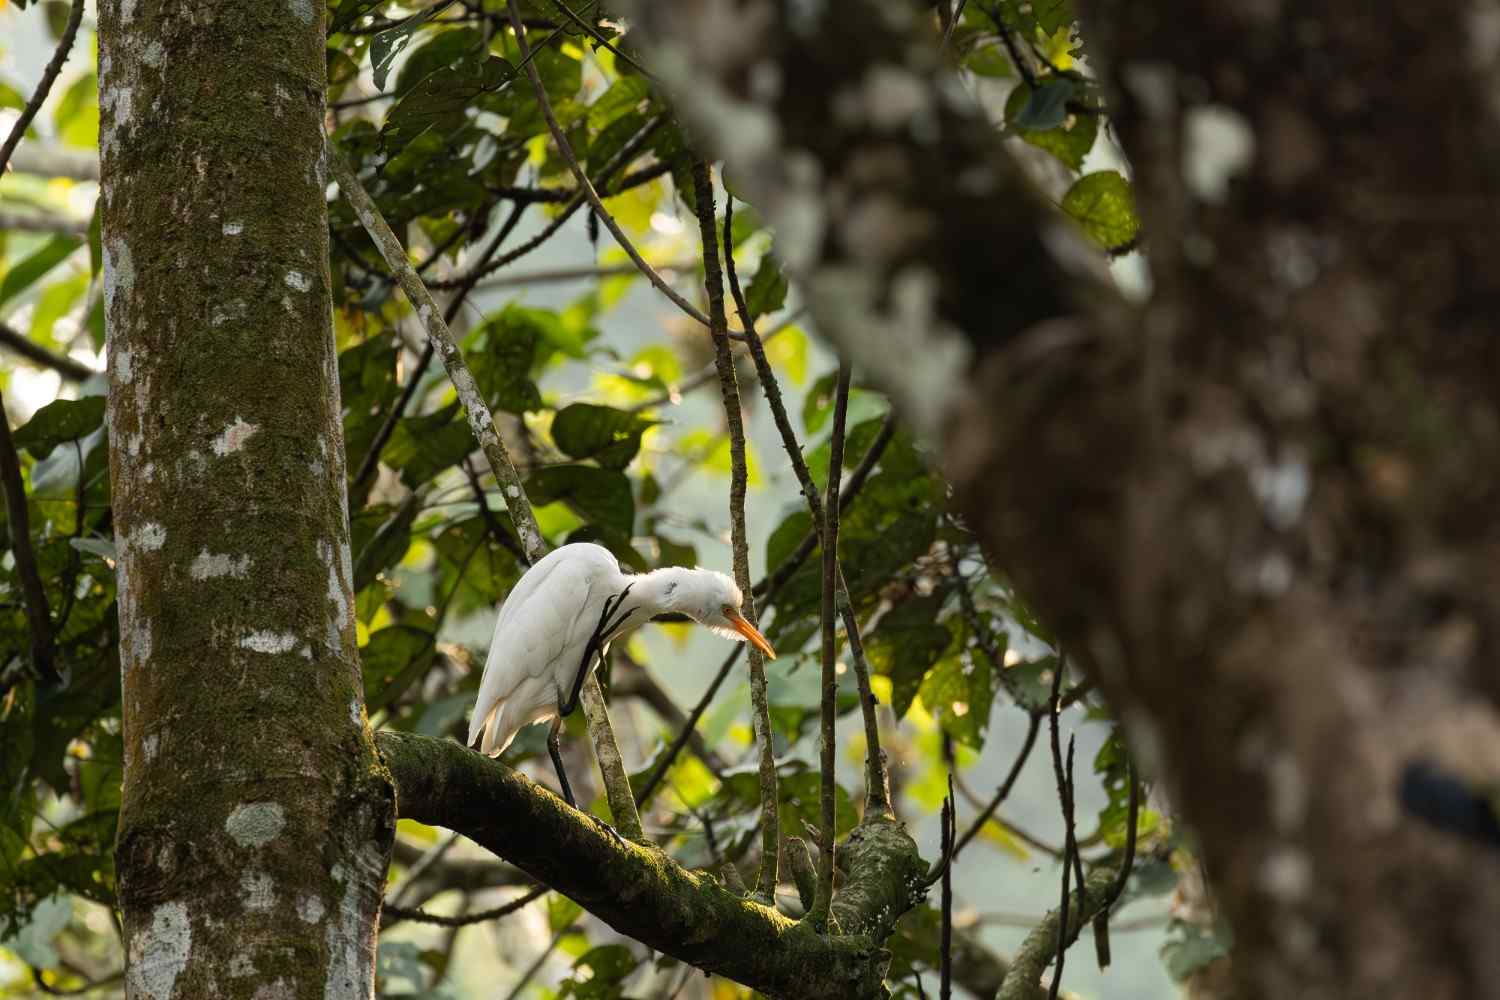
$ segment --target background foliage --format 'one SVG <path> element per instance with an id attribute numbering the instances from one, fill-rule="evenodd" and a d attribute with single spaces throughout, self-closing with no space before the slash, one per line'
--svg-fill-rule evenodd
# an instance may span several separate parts
<path id="1" fill-rule="evenodd" d="M 551 142 L 498 3 L 335 0 L 328 6 L 329 127 L 434 289 L 442 289 L 468 364 L 502 421 L 549 542 L 598 541 L 631 567 L 729 564 L 724 503 L 730 456 L 705 330 L 669 310 L 598 227 Z M 121 959 L 112 916 L 112 847 L 120 784 L 118 657 L 103 376 L 7 352 L 3 382 L 27 491 L 32 544 L 47 594 L 62 684 L 35 677 L 8 519 L 0 577 L 0 976 L 8 991 L 114 983 Z M 330 201 L 330 232 L 361 652 L 373 724 L 462 739 L 493 611 L 522 572 L 500 491 L 486 481 L 458 402 L 362 228 L 343 201 Z M 1060 664 L 1047 632 L 946 508 L 946 483 L 898 423 L 845 514 L 839 552 L 874 671 L 900 812 L 929 843 L 951 765 L 962 793 L 960 830 L 991 795 Z M 692 144 L 604 11 L 539 0 L 524 4 L 538 70 L 568 138 L 625 231 L 689 298 L 704 294 L 689 164 Z M 1114 151 L 1068 3 L 965 4 L 948 43 L 966 84 L 1017 148 L 1038 184 L 1107 252 L 1127 254 L 1139 236 L 1127 171 Z M 818 566 L 816 549 L 798 551 L 812 527 L 744 357 L 739 360 L 751 425 L 752 567 L 779 583 L 760 613 L 780 656 L 770 673 L 786 835 L 802 835 L 818 818 L 816 769 Z M 26 165 L 0 181 L 0 321 L 10 336 L 92 371 L 105 364 L 96 182 Z M 755 864 L 757 805 L 745 684 L 737 671 L 702 716 L 700 745 L 676 759 L 646 821 L 657 841 L 688 865 Z M 796 295 L 752 206 L 738 206 L 729 242 L 817 483 L 827 483 L 834 363 L 802 322 Z M 692 977 L 611 934 L 554 893 L 496 932 L 524 953 L 558 952 L 533 986 L 554 996 L 668 995 Z M 1053 903 L 1060 820 L 1046 760 L 1035 760 L 1018 797 L 1026 823 L 990 820 L 959 859 L 960 872 L 1006 863 L 1029 906 L 1017 919 L 959 885 L 960 930 L 976 942 L 1012 942 Z M 666 624 L 616 654 L 610 682 L 639 781 L 652 771 L 726 648 Z M 391 897 L 446 913 L 483 908 L 513 889 L 514 873 L 440 832 L 403 822 Z M 1125 752 L 1106 708 L 1076 688 L 1067 720 L 1095 753 L 1079 833 L 1088 865 L 1117 857 L 1126 824 Z M 97 85 L 88 17 L 73 62 L 28 137 L 28 148 L 89 155 L 97 148 Z M 420 931 L 406 924 L 384 936 L 379 967 L 384 995 L 458 995 L 457 932 Z M 38 68 L 22 49 L 59 33 L 66 3 L 0 12 L 25 40 L 0 61 L 0 110 L 23 107 Z M 1145 808 L 1133 894 L 1162 895 L 1193 863 L 1169 822 Z M 892 988 L 916 996 L 937 964 L 937 911 L 913 911 L 893 947 Z M 1161 957 L 1178 980 L 1224 952 L 1225 938 L 1181 898 Z M 854 676 L 841 674 L 840 834 L 852 826 L 861 799 Z M 845 479 L 881 440 L 889 405 L 855 379 Z M 515 765 L 544 755 L 541 732 L 524 732 L 506 759 Z M 1158 902 L 1145 922 L 1158 930 L 1168 918 Z M 573 719 L 570 744 L 582 754 L 581 720 Z M 738 988 L 718 980 L 703 988 L 727 997 Z"/>

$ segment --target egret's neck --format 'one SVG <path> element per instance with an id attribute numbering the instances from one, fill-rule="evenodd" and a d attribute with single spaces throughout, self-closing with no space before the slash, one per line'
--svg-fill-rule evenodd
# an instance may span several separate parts
<path id="1" fill-rule="evenodd" d="M 666 567 L 630 578 L 631 590 L 626 603 L 632 607 L 639 606 L 644 614 L 632 614 L 632 619 L 647 618 L 660 614 L 686 611 L 690 604 L 684 600 L 692 591 L 692 583 L 700 571 L 681 567 Z"/>

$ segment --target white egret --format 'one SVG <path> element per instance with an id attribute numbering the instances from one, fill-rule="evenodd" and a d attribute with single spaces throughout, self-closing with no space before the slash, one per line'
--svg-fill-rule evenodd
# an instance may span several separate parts
<path id="1" fill-rule="evenodd" d="M 566 800 L 576 806 L 561 760 L 558 738 L 562 720 L 575 709 L 584 678 L 611 640 L 625 635 L 658 614 L 680 613 L 734 641 L 748 641 L 771 658 L 776 655 L 767 640 L 741 613 L 742 592 L 726 574 L 699 568 L 663 568 L 635 576 L 621 571 L 616 557 L 603 547 L 585 542 L 560 546 L 529 568 L 501 604 L 469 729 L 468 744 L 493 757 L 504 751 L 522 727 L 553 718 L 547 744 Z"/>

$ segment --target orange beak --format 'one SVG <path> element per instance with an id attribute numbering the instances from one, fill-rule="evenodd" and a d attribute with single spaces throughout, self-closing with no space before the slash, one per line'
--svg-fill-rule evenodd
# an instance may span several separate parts
<path id="1" fill-rule="evenodd" d="M 731 627 L 770 659 L 776 659 L 776 654 L 773 648 L 761 632 L 744 618 L 739 612 L 731 608 L 725 607 L 725 614 Z"/>

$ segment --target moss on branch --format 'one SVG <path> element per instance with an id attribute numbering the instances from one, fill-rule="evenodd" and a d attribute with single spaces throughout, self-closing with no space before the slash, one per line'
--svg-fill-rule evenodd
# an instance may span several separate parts
<path id="1" fill-rule="evenodd" d="M 398 787 L 400 816 L 458 831 L 573 900 L 618 931 L 696 967 L 740 982 L 773 997 L 885 997 L 883 976 L 889 957 L 881 945 L 898 917 L 923 895 L 919 875 L 925 868 L 910 837 L 895 822 L 884 819 L 858 827 L 846 847 L 847 876 L 835 907 L 843 927 L 859 927 L 864 933 L 822 937 L 771 908 L 736 895 L 709 873 L 686 869 L 655 847 L 618 841 L 596 825 L 584 822 L 556 796 L 513 770 L 454 743 L 405 733 L 381 732 L 376 739 Z"/>

